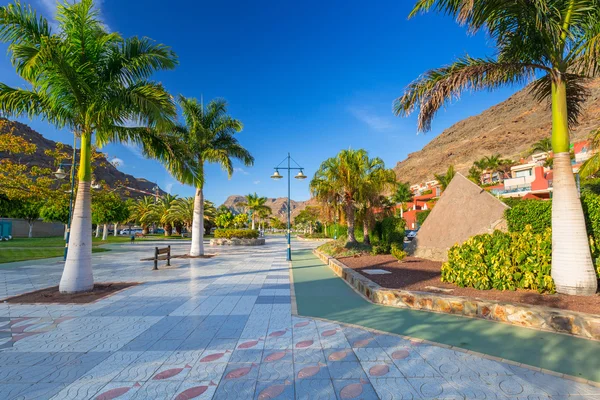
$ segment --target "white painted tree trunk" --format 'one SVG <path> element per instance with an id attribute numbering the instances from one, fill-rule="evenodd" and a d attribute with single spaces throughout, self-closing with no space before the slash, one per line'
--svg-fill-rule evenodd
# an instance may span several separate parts
<path id="1" fill-rule="evenodd" d="M 30 221 L 29 224 L 28 238 L 32 238 L 33 236 L 33 230 L 34 222 L 36 221 Z"/>
<path id="2" fill-rule="evenodd" d="M 191 241 L 190 256 L 199 256 L 204 255 L 204 248 L 203 244 L 204 234 L 204 209 L 203 192 L 201 188 L 197 188 L 194 203 L 194 210 L 192 228 L 192 236 Z"/>
<path id="3" fill-rule="evenodd" d="M 108 225 L 106 222 L 103 226 L 103 231 L 102 240 L 105 241 L 107 240 L 108 234 Z"/>
<path id="4" fill-rule="evenodd" d="M 101 237 L 100 236 L 100 224 L 98 224 L 96 229 L 95 236 L 97 238 Z"/>
<path id="5" fill-rule="evenodd" d="M 80 180 L 78 186 L 77 195 L 72 218 L 71 231 L 69 239 L 68 253 L 59 287 L 60 293 L 74 293 L 92 290 L 94 284 L 91 259 L 92 251 L 92 231 L 90 182 Z"/>
<path id="6" fill-rule="evenodd" d="M 253 215 L 252 218 L 252 222 L 251 229 L 254 230 L 255 230 L 255 219 Z"/>
<path id="7" fill-rule="evenodd" d="M 118 234 L 118 223 L 114 223 L 113 225 L 114 227 L 114 231 L 113 236 L 115 236 L 115 238 Z"/>
<path id="8" fill-rule="evenodd" d="M 403 203 L 401 203 L 400 214 L 400 218 L 403 218 Z"/>
<path id="9" fill-rule="evenodd" d="M 557 292 L 574 295 L 594 295 L 597 289 L 597 280 L 591 255 L 582 206 L 579 198 L 571 164 L 570 156 L 568 152 L 554 154 L 553 170 L 552 225 L 552 277 L 556 285 Z"/>

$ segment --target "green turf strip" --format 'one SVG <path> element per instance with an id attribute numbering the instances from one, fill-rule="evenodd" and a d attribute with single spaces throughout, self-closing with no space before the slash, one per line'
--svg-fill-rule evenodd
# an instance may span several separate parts
<path id="1" fill-rule="evenodd" d="M 600 342 L 559 334 L 541 331 L 490 321 L 429 312 L 404 309 L 373 304 L 361 297 L 308 250 L 294 251 L 293 262 L 293 275 L 298 314 L 337 321 L 454 346 L 566 374 L 600 382 Z"/>

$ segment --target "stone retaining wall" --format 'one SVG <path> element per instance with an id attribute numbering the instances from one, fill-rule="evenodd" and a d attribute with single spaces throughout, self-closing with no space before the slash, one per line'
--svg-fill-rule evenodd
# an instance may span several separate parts
<path id="1" fill-rule="evenodd" d="M 600 340 L 600 316 L 596 315 L 533 305 L 504 303 L 490 300 L 483 300 L 435 293 L 383 288 L 361 274 L 346 266 L 342 262 L 315 249 L 314 254 L 319 258 L 359 293 L 374 303 L 395 307 L 446 313 L 497 321 L 532 328 L 569 334 L 595 340 Z"/>
<path id="2" fill-rule="evenodd" d="M 257 246 L 265 244 L 265 238 L 249 239 L 242 239 L 234 238 L 230 239 L 224 238 L 218 238 L 210 240 L 210 245 L 223 245 L 246 246 Z"/>
<path id="3" fill-rule="evenodd" d="M 334 239 L 330 238 L 305 238 L 301 236 L 296 236 L 297 239 L 303 241 L 324 242 L 331 241 Z"/>

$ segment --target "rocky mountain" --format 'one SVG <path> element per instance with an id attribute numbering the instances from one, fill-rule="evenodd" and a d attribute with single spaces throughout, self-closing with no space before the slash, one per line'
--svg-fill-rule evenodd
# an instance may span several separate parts
<path id="1" fill-rule="evenodd" d="M 490 108 L 479 114 L 456 123 L 429 142 L 422 150 L 409 154 L 407 158 L 396 165 L 394 169 L 399 180 L 414 184 L 432 179 L 434 174 L 444 172 L 450 165 L 454 165 L 456 170 L 466 174 L 474 161 L 488 155 L 499 153 L 502 157 L 517 160 L 524 156 L 532 144 L 551 135 L 551 111 L 548 103 L 538 103 L 529 92 L 527 87 L 499 104 Z M 592 131 L 600 127 L 600 79 L 588 83 L 588 88 L 591 94 L 584 106 L 579 125 L 571 131 L 571 141 L 585 139 Z"/>
<path id="2" fill-rule="evenodd" d="M 287 198 L 268 198 L 266 205 L 270 207 L 273 212 L 272 216 L 278 218 L 283 221 L 287 216 Z M 235 212 L 244 212 L 244 209 L 238 204 L 245 202 L 245 197 L 238 195 L 230 195 L 222 205 Z M 306 201 L 299 201 L 291 200 L 290 203 L 291 215 L 292 219 L 309 205 L 317 205 L 313 199 Z"/>
<path id="3" fill-rule="evenodd" d="M 0 158 L 15 157 L 21 163 L 33 166 L 45 167 L 54 169 L 54 158 L 44 153 L 47 150 L 55 150 L 57 142 L 48 139 L 26 125 L 15 121 L 9 121 L 8 125 L 4 126 L 2 134 L 11 129 L 14 134 L 23 138 L 36 145 L 36 153 L 29 155 L 20 154 L 16 155 L 5 154 L 0 151 Z M 111 164 L 103 154 L 95 160 L 94 165 L 93 175 L 97 182 L 103 181 L 111 187 L 122 185 L 135 190 L 122 189 L 128 191 L 128 196 L 136 198 L 149 194 L 154 193 L 155 183 L 142 178 L 137 178 L 131 175 L 119 171 L 115 165 Z M 71 155 L 73 151 L 72 146 L 64 144 L 63 151 Z M 166 194 L 159 187 L 159 194 Z M 70 164 L 72 159 L 65 162 Z"/>

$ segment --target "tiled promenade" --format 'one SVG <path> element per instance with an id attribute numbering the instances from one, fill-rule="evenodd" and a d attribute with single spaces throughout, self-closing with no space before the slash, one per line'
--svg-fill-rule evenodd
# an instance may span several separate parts
<path id="1" fill-rule="evenodd" d="M 211 259 L 174 259 L 171 268 L 151 272 L 151 262 L 138 262 L 152 253 L 152 243 L 114 246 L 115 251 L 94 255 L 96 282 L 133 281 L 144 283 L 92 304 L 82 305 L 18 305 L 0 304 L 0 399 L 283 399 L 404 399 L 417 398 L 520 399 L 573 398 L 600 399 L 599 388 L 458 352 L 330 322 L 292 316 L 289 275 L 283 238 L 269 238 L 267 246 L 206 249 L 219 255 Z M 0 266 L 0 298 L 58 284 L 63 264 L 52 260 Z M 173 253 L 184 254 L 188 245 L 175 243 Z"/>

